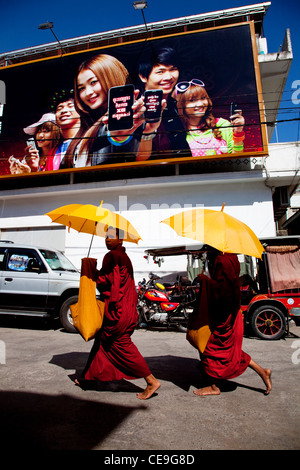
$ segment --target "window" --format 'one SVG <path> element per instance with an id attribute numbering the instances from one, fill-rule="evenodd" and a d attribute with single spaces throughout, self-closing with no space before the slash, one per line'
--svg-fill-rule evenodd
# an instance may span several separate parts
<path id="1" fill-rule="evenodd" d="M 30 253 L 23 254 L 19 253 L 16 253 L 12 252 L 9 257 L 8 262 L 8 267 L 7 265 L 8 270 L 12 271 L 21 272 L 35 272 L 39 270 L 39 262 L 37 258 L 33 255 Z"/>

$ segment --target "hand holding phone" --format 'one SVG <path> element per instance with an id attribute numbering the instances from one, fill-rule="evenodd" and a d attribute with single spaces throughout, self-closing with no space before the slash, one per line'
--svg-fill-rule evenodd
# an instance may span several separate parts
<path id="1" fill-rule="evenodd" d="M 231 103 L 230 110 L 230 117 L 231 123 L 233 127 L 233 132 L 236 134 L 241 133 L 243 132 L 243 128 L 245 124 L 245 120 L 243 116 L 242 115 L 242 108 L 241 110 L 237 103 Z"/>
<path id="2" fill-rule="evenodd" d="M 130 84 L 129 85 L 119 86 L 114 87 L 110 88 L 109 92 L 108 103 L 108 130 L 111 131 L 124 130 L 133 128 L 133 111 L 132 107 L 134 100 L 134 86 Z"/>
<path id="3" fill-rule="evenodd" d="M 241 114 L 242 112 L 242 111 L 238 104 L 233 102 L 232 102 L 230 106 L 230 118 L 235 115 L 237 114 Z"/>
<path id="4" fill-rule="evenodd" d="M 35 139 L 33 138 L 28 138 L 30 139 L 26 140 L 26 143 L 28 147 L 32 147 L 35 150 L 37 150 L 36 143 L 35 144 Z"/>
<path id="5" fill-rule="evenodd" d="M 148 122 L 157 122 L 161 119 L 162 103 L 163 91 L 160 89 L 156 89 L 152 90 L 146 90 L 144 94 L 145 98 L 145 105 L 146 109 L 144 115 L 147 123 Z"/>
<path id="6" fill-rule="evenodd" d="M 30 167 L 33 165 L 37 167 L 38 167 L 39 159 L 39 152 L 36 145 L 34 138 L 29 138 L 26 142 L 27 146 L 25 150 L 26 152 L 24 159 L 24 160 Z"/>

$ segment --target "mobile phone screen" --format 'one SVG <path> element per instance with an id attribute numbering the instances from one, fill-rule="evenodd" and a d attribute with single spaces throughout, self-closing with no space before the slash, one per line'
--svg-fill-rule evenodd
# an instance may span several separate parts
<path id="1" fill-rule="evenodd" d="M 234 115 L 237 111 L 241 111 L 241 110 L 240 106 L 236 103 L 232 102 L 230 106 L 230 116 Z"/>
<path id="2" fill-rule="evenodd" d="M 163 95 L 163 91 L 161 89 L 158 89 L 154 90 L 146 90 L 144 96 L 145 94 L 145 104 L 146 110 L 144 114 L 146 121 L 151 122 L 156 122 L 160 119 L 162 106 L 161 103 Z"/>
<path id="3" fill-rule="evenodd" d="M 29 146 L 33 148 L 34 149 L 36 149 L 36 146 L 34 138 L 29 138 L 26 142 L 27 146 Z"/>
<path id="4" fill-rule="evenodd" d="M 134 85 L 124 85 L 110 88 L 109 92 L 108 113 L 108 128 L 110 131 L 117 130 L 122 130 L 131 129 L 133 126 L 133 112 L 132 107 L 134 99 Z"/>

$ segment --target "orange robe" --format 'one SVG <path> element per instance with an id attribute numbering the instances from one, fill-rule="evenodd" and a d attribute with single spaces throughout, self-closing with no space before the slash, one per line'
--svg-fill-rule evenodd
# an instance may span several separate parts
<path id="1" fill-rule="evenodd" d="M 132 264 L 123 247 L 119 247 L 110 251 L 104 256 L 102 265 L 97 282 L 97 287 L 101 294 L 101 300 L 105 300 L 105 308 L 103 324 L 95 340 L 84 374 L 84 379 L 105 381 L 141 378 L 152 374 L 144 359 L 132 341 L 131 336 L 134 331 L 138 318 L 137 307 L 137 295 L 134 281 Z"/>
<path id="2" fill-rule="evenodd" d="M 209 303 L 208 307 L 210 319 L 210 324 L 211 334 L 206 346 L 204 352 L 200 354 L 202 368 L 206 374 L 214 378 L 221 379 L 231 379 L 240 375 L 244 372 L 250 363 L 251 357 L 242 350 L 242 346 L 244 327 L 242 313 L 240 307 L 240 297 L 239 274 L 240 268 L 238 259 L 236 254 L 221 253 L 217 256 L 211 276 L 211 279 L 207 279 L 209 295 L 207 300 Z"/>

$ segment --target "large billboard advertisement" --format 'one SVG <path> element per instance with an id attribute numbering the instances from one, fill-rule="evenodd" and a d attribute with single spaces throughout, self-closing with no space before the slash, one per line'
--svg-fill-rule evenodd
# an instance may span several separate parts
<path id="1" fill-rule="evenodd" d="M 228 159 L 268 154 L 263 113 L 261 88 L 255 45 L 254 25 L 250 22 L 169 36 L 161 36 L 154 39 L 126 43 L 4 67 L 0 68 L 0 82 L 5 85 L 5 103 L 2 109 L 0 139 L 0 177 L 17 177 L 41 172 L 72 171 L 107 168 L 116 165 L 120 167 L 179 162 L 192 162 L 211 159 Z"/>

